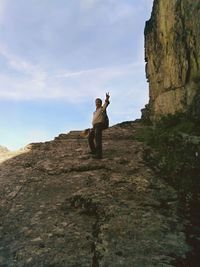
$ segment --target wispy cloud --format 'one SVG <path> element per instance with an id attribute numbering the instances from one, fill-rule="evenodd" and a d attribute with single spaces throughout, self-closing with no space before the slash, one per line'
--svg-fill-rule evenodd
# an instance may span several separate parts
<path id="1" fill-rule="evenodd" d="M 78 71 L 71 71 L 61 70 L 54 72 L 45 69 L 38 65 L 35 65 L 19 57 L 14 55 L 4 48 L 0 46 L 0 53 L 6 58 L 10 72 L 15 73 L 16 71 L 18 75 L 11 77 L 10 73 L 1 73 L 0 98 L 24 100 L 43 99 L 64 99 L 71 102 L 76 102 L 85 101 L 88 97 L 92 97 L 106 90 L 111 84 L 115 84 L 119 78 L 125 79 L 138 69 L 145 66 L 141 63 L 135 63 L 116 66 L 104 67 L 90 69 L 86 69 Z"/>
<path id="2" fill-rule="evenodd" d="M 110 108 L 111 124 L 120 121 L 133 119 L 133 117 L 140 117 L 140 109 L 148 102 L 147 85 L 145 81 L 144 66 L 143 62 L 134 63 L 116 66 L 104 67 L 88 69 L 77 71 L 61 70 L 54 72 L 42 69 L 40 66 L 35 66 L 27 62 L 25 65 L 23 59 L 20 61 L 18 57 L 17 64 L 9 64 L 13 69 L 21 72 L 20 76 L 12 79 L 4 74 L 0 75 L 1 82 L 0 91 L 0 99 L 8 99 L 24 101 L 29 100 L 52 100 L 63 101 L 77 105 L 87 103 L 90 98 L 91 104 L 96 97 L 103 97 L 108 90 L 110 92 L 112 101 L 112 107 Z"/>
<path id="3" fill-rule="evenodd" d="M 131 94 L 144 102 L 147 94 L 146 89 L 144 70 L 143 55 L 144 52 L 142 34 L 135 36 L 136 40 L 127 37 L 130 30 L 134 32 L 137 30 L 140 13 L 144 11 L 146 5 L 151 5 L 153 0 L 130 1 L 118 0 L 80 0 L 69 5 L 71 13 L 67 12 L 65 17 L 62 11 L 62 5 L 65 11 L 67 5 L 63 5 L 59 0 L 55 10 L 53 2 L 48 6 L 49 15 L 43 12 L 46 8 L 45 4 L 36 4 L 31 0 L 30 4 L 32 7 L 34 16 L 31 17 L 27 15 L 31 12 L 30 8 L 24 3 L 23 7 L 25 16 L 20 21 L 14 11 L 11 23 L 12 28 L 8 28 L 6 32 L 3 36 L 3 41 L 0 46 L 0 56 L 5 60 L 5 65 L 2 69 L 0 76 L 1 80 L 0 89 L 0 99 L 23 100 L 50 100 L 54 99 L 76 103 L 84 102 L 89 98 L 93 98 L 102 95 L 106 90 L 110 90 L 115 98 L 123 98 L 120 93 L 123 91 L 124 100 L 131 102 Z M 22 43 L 26 47 L 30 47 L 28 55 L 26 48 L 23 54 L 18 50 L 17 46 L 11 46 L 9 30 L 13 31 L 16 28 L 19 34 L 12 44 Z M 0 0 L 0 14 L 4 14 L 5 3 L 10 3 L 8 10 L 12 7 L 10 1 Z M 38 41 L 44 51 L 34 49 L 38 47 Z M 34 27 L 41 21 L 40 29 Z M 26 20 L 31 31 L 27 31 L 26 24 Z M 30 37 L 26 32 L 34 32 Z M 76 7 L 81 6 L 81 11 Z M 64 58 L 64 63 L 59 59 Z M 18 6 L 14 6 L 18 11 Z M 51 56 L 55 54 L 55 59 Z M 52 37 L 49 39 L 49 33 Z"/>
<path id="4" fill-rule="evenodd" d="M 147 103 L 148 91 L 144 71 L 144 56 L 143 31 L 145 22 L 150 16 L 149 10 L 154 0 L 73 0 L 69 1 L 61 0 L 54 1 L 24 0 L 17 1 L 9 0 L 0 0 L 0 101 L 0 114 L 3 114 L 2 103 L 6 103 L 7 110 L 12 114 L 16 114 L 15 119 L 11 115 L 10 120 L 19 122 L 18 133 L 15 138 L 11 136 L 8 143 L 22 143 L 22 139 L 30 140 L 43 139 L 46 130 L 44 126 L 49 119 L 50 123 L 47 132 L 51 131 L 52 137 L 58 126 L 58 117 L 60 121 L 60 129 L 66 127 L 66 118 L 73 117 L 68 126 L 72 128 L 90 124 L 90 115 L 93 109 L 93 100 L 97 97 L 103 97 L 106 91 L 110 91 L 112 104 L 109 108 L 111 124 L 122 120 L 131 119 L 139 116 L 140 109 Z M 30 138 L 23 134 L 25 124 L 28 133 L 33 128 L 37 130 Z M 44 103 L 53 103 L 47 113 Z M 54 119 L 48 113 L 54 110 L 56 115 Z M 8 135 L 6 126 L 4 135 L 6 140 Z M 84 116 L 80 117 L 80 110 L 84 110 Z M 38 126 L 38 117 L 42 119 Z M 5 123 L 10 119 L 6 116 Z M 18 112 L 24 106 L 23 112 Z M 31 123 L 30 118 L 35 118 Z M 37 114 L 39 108 L 41 112 Z M 22 120 L 23 115 L 26 119 Z M 8 132 L 13 131 L 9 128 Z M 30 104 L 32 112 L 30 112 Z"/>
<path id="5" fill-rule="evenodd" d="M 10 51 L 9 50 L 6 46 L 1 44 L 0 47 L 0 55 L 4 57 L 6 61 L 7 65 L 7 67 L 24 75 L 25 76 L 27 75 L 31 77 L 36 76 L 38 77 L 39 72 L 40 74 L 44 79 L 44 72 L 40 66 L 39 65 L 35 65 L 29 61 L 26 60 L 21 57 L 14 54 Z"/>

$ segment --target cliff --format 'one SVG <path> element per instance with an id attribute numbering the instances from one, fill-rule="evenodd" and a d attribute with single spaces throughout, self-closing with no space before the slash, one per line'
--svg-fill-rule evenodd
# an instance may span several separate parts
<path id="1" fill-rule="evenodd" d="M 146 111 L 151 120 L 155 120 L 163 115 L 172 114 L 177 112 L 188 113 L 194 117 L 200 119 L 200 74 L 199 70 L 200 66 L 200 22 L 199 18 L 200 12 L 200 0 L 155 0 L 150 20 L 146 22 L 145 33 L 145 50 L 146 70 L 146 74 L 149 84 L 149 104 Z"/>
<path id="2" fill-rule="evenodd" d="M 88 154 L 87 140 L 81 137 L 79 131 L 62 134 L 53 141 L 42 143 L 31 144 L 19 154 L 1 163 L 0 170 L 0 266 L 11 267 L 92 267 L 169 266 L 174 266 L 175 259 L 183 257 L 188 249 L 185 239 L 184 228 L 184 221 L 178 214 L 177 192 L 156 175 L 143 159 L 147 151 L 146 145 L 134 139 L 135 132 L 142 127 L 139 123 L 129 122 L 114 126 L 105 131 L 103 136 L 104 160 L 94 160 Z"/>
<path id="3" fill-rule="evenodd" d="M 54 141 L 31 144 L 23 150 L 13 153 L 4 150 L 0 155 L 0 266 L 7 267 L 133 267 L 186 266 L 184 259 L 189 252 L 193 254 L 190 240 L 195 238 L 196 254 L 199 255 L 199 220 L 195 214 L 191 227 L 193 231 L 186 233 L 190 217 L 180 213 L 181 209 L 180 194 L 186 193 L 184 209 L 196 214 L 199 207 L 199 139 L 193 138 L 195 143 L 191 146 L 191 137 L 186 135 L 177 136 L 166 133 L 169 123 L 155 135 L 151 127 L 134 122 L 129 122 L 116 125 L 103 132 L 104 160 L 93 160 L 88 153 L 87 139 L 82 138 L 79 131 L 59 135 Z M 199 59 L 199 44 L 198 39 L 200 32 L 198 17 L 200 10 L 200 1 L 184 0 L 155 0 L 151 18 L 146 24 L 145 33 L 145 43 L 147 67 L 147 76 L 150 88 L 150 100 L 146 112 L 152 121 L 164 115 L 179 112 L 188 113 L 199 119 Z M 152 152 L 150 147 L 135 138 L 140 130 L 146 136 L 147 128 L 152 132 L 150 137 L 161 150 Z M 197 190 L 198 202 L 190 201 L 193 191 L 184 192 L 183 189 L 193 187 Z M 199 266 L 199 260 L 196 265 L 192 264 L 187 266 Z M 198 204 L 194 209 L 194 203 Z M 191 179 L 192 185 L 188 184 Z"/>

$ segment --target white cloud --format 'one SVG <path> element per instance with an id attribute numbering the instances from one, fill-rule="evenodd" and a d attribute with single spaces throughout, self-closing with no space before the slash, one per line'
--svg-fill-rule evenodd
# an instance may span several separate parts
<path id="1" fill-rule="evenodd" d="M 5 72 L 0 74 L 1 81 L 0 90 L 0 99 L 6 99 L 30 100 L 37 99 L 60 99 L 75 103 L 84 101 L 90 97 L 94 97 L 99 94 L 105 92 L 106 88 L 113 84 L 113 88 L 119 79 L 124 79 L 128 76 L 129 79 L 138 68 L 143 69 L 144 67 L 142 63 L 135 63 L 117 66 L 106 67 L 76 71 L 68 71 L 62 70 L 55 72 L 47 70 L 38 65 L 35 65 L 27 61 L 12 54 L 4 48 L 0 47 L 0 52 L 6 59 L 10 71 L 18 74 L 13 76 Z M 113 91 L 120 89 L 113 89 Z"/>
<path id="2" fill-rule="evenodd" d="M 112 119 L 111 123 L 115 123 L 118 121 L 128 120 L 134 118 L 140 117 L 140 110 L 148 101 L 148 94 L 147 85 L 144 80 L 144 66 L 143 62 L 129 64 L 117 66 L 105 67 L 77 71 L 61 70 L 54 72 L 42 69 L 42 67 L 34 65 L 22 59 L 14 57 L 7 53 L 7 57 L 9 62 L 9 67 L 20 72 L 21 75 L 13 78 L 4 73 L 0 74 L 1 83 L 0 88 L 0 99 L 27 100 L 59 100 L 73 103 L 75 105 L 86 102 L 90 99 L 92 101 L 97 97 L 104 97 L 106 91 L 110 91 L 112 102 L 112 106 L 109 111 Z M 40 132 L 37 136 L 41 136 Z M 30 139 L 36 139 L 31 137 Z"/>
<path id="3" fill-rule="evenodd" d="M 1 45 L 0 48 L 0 55 L 2 55 L 6 61 L 7 69 L 1 72 L 0 76 L 1 80 L 0 91 L 0 98 L 24 100 L 22 99 L 29 99 L 34 96 L 38 98 L 41 93 L 45 90 L 45 84 L 46 86 L 45 79 L 47 78 L 47 74 L 41 66 L 35 65 L 28 61 L 15 55 L 6 48 L 5 46 Z"/>
<path id="4" fill-rule="evenodd" d="M 105 92 L 109 91 L 111 95 L 111 104 L 108 109 L 111 124 L 122 121 L 139 117 L 140 110 L 148 100 L 148 92 L 145 80 L 143 59 L 144 47 L 142 36 L 143 32 L 142 26 L 145 22 L 144 17 L 148 16 L 147 6 L 152 5 L 152 0 L 108 0 L 46 1 L 24 0 L 18 1 L 0 0 L 0 25 L 2 30 L 0 34 L 0 100 L 15 100 L 20 106 L 25 105 L 23 116 L 40 116 L 34 111 L 36 101 L 55 104 L 55 110 L 59 105 L 64 105 L 61 116 L 65 113 L 65 119 L 70 113 L 69 109 L 73 107 L 75 111 L 84 110 L 84 116 L 88 117 L 88 122 L 79 119 L 77 114 L 73 125 L 69 122 L 70 129 L 81 127 L 88 127 L 93 106 L 93 100 L 97 97 L 104 97 Z M 28 119 L 25 124 L 27 128 L 22 130 L 23 122 L 18 108 L 13 108 L 12 101 L 4 101 L 12 104 L 8 107 L 14 114 L 17 109 L 15 122 L 19 120 L 20 130 L 8 138 L 9 129 L 5 128 L 5 145 L 9 143 L 19 147 L 32 141 L 46 140 L 50 131 L 52 137 L 58 124 L 57 120 L 52 121 L 53 126 L 44 128 L 45 123 L 42 122 L 40 127 L 36 118 L 37 125 Z M 53 120 L 45 109 L 45 120 Z M 29 104 L 26 100 L 30 101 L 33 113 L 29 113 Z"/>
<path id="5" fill-rule="evenodd" d="M 27 75 L 30 77 L 35 77 L 38 79 L 39 77 L 44 78 L 45 74 L 43 70 L 39 65 L 35 65 L 28 61 L 20 57 L 19 57 L 11 52 L 4 46 L 1 43 L 0 48 L 0 55 L 1 55 L 6 59 L 8 67 L 9 67 L 13 70 L 23 74 L 23 75 Z"/>
<path id="6" fill-rule="evenodd" d="M 69 102 L 75 105 L 82 103 L 83 104 L 89 100 L 93 101 L 97 97 L 104 97 L 105 92 L 109 91 L 111 95 L 112 105 L 109 109 L 110 116 L 112 119 L 111 124 L 116 122 L 140 117 L 140 110 L 148 101 L 148 91 L 145 82 L 143 54 L 143 46 L 142 44 L 138 58 L 139 62 L 129 64 L 109 66 L 87 69 L 82 69 L 74 71 L 63 69 L 53 69 L 51 66 L 51 70 L 39 64 L 34 64 L 29 60 L 20 56 L 16 55 L 5 46 L 1 44 L 0 47 L 0 53 L 6 61 L 7 69 L 3 70 L 0 75 L 1 84 L 0 85 L 0 99 L 24 101 L 29 100 L 57 100 Z M 37 137 L 32 139 L 32 137 L 27 140 L 37 140 Z M 40 132 L 37 136 L 42 136 Z"/>

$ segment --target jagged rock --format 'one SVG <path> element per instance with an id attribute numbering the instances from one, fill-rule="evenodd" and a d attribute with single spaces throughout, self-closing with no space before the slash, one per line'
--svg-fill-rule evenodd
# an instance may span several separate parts
<path id="1" fill-rule="evenodd" d="M 143 127 L 140 123 L 127 122 L 112 127 L 103 132 L 103 140 L 104 160 L 95 160 L 88 156 L 88 147 L 87 140 L 80 137 L 80 132 L 73 132 L 61 135 L 53 141 L 31 145 L 22 153 L 0 164 L 0 265 L 10 267 L 43 267 L 47 266 L 68 267 L 98 267 L 163 266 L 174 266 L 173 259 L 177 257 L 183 257 L 188 249 L 183 231 L 185 222 L 178 216 L 177 193 L 161 179 L 157 178 L 154 172 L 143 162 L 143 155 L 146 150 L 145 145 L 133 139 L 136 129 Z"/>
<path id="2" fill-rule="evenodd" d="M 186 112 L 192 109 L 193 116 L 197 115 L 200 119 L 199 105 L 194 103 L 195 97 L 198 104 L 199 102 L 200 90 L 200 76 L 199 72 L 200 64 L 200 22 L 199 17 L 200 5 L 200 1 L 186 0 L 155 0 L 154 2 L 152 14 L 150 20 L 146 23 L 145 32 L 145 58 L 147 63 L 146 68 L 146 75 L 149 82 L 149 91 L 150 99 L 149 103 L 150 109 L 150 117 L 152 121 L 163 115 L 169 114 L 173 114 L 177 112 Z"/>
<path id="3" fill-rule="evenodd" d="M 144 122 L 150 122 L 150 108 L 148 103 L 147 105 L 146 103 L 145 108 L 141 109 L 141 115 L 142 113 L 141 117 L 141 120 Z"/>

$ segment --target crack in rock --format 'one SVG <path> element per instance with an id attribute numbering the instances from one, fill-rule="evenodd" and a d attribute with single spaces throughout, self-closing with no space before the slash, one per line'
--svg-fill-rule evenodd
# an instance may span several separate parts
<path id="1" fill-rule="evenodd" d="M 86 196 L 80 195 L 75 195 L 70 199 L 71 207 L 78 208 L 82 209 L 82 213 L 83 213 L 89 216 L 93 216 L 95 219 L 95 221 L 92 227 L 92 233 L 93 241 L 91 246 L 91 250 L 93 254 L 91 267 L 98 267 L 100 266 L 100 262 L 103 257 L 102 253 L 98 251 L 97 245 L 103 241 L 100 239 L 101 229 L 102 225 L 109 220 L 109 216 L 106 213 L 101 203 L 97 202 L 96 202 L 91 198 Z"/>

